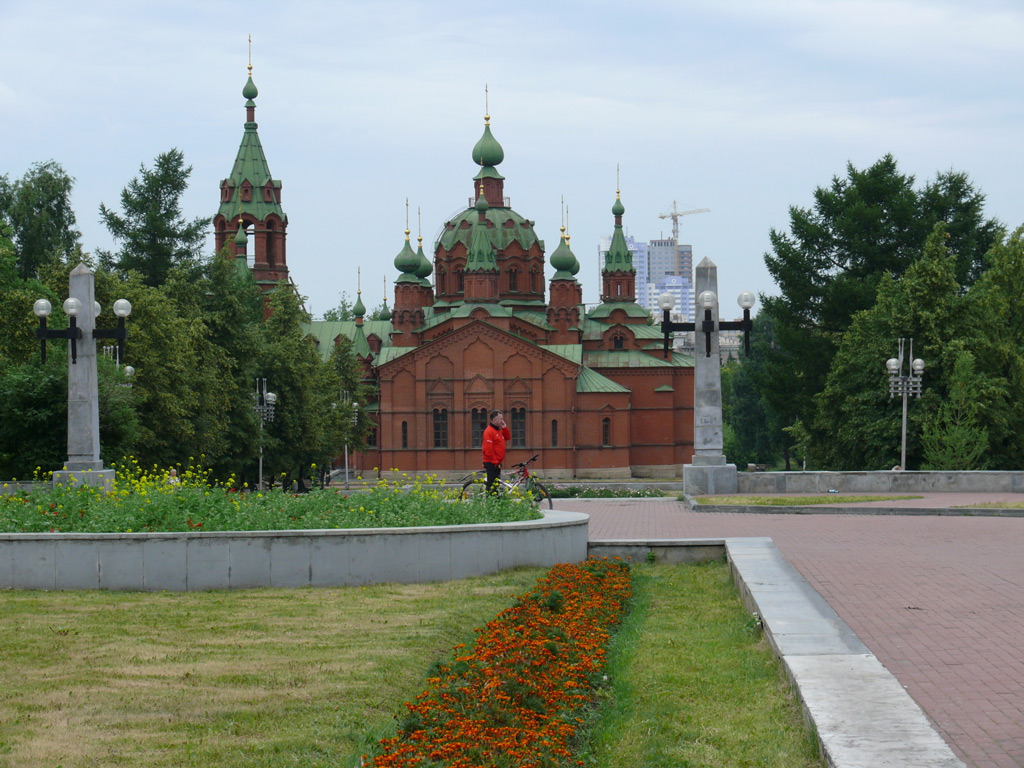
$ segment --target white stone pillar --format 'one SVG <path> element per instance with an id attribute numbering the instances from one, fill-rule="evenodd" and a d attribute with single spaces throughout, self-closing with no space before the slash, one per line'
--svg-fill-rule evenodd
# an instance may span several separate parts
<path id="1" fill-rule="evenodd" d="M 81 330 L 81 338 L 77 342 L 77 363 L 71 362 L 70 340 L 68 354 L 68 411 L 67 434 L 68 457 L 63 469 L 53 473 L 53 483 L 69 484 L 108 485 L 113 481 L 114 470 L 104 470 L 100 455 L 98 392 L 97 350 L 93 334 L 96 320 L 94 312 L 95 293 L 94 286 L 94 273 L 84 264 L 79 264 L 69 275 L 69 297 L 78 299 L 81 304 L 76 323 Z"/>
<path id="2" fill-rule="evenodd" d="M 716 328 L 710 335 L 710 357 L 707 353 L 707 336 L 702 329 L 705 311 L 698 298 L 705 290 L 718 294 L 716 265 L 705 257 L 695 268 L 695 292 L 698 299 L 695 310 L 694 387 L 694 455 L 691 463 L 683 466 L 684 492 L 688 494 L 735 493 L 737 488 L 736 466 L 727 462 L 723 450 L 723 429 L 720 356 L 718 331 L 719 307 L 717 300 L 710 311 Z"/>

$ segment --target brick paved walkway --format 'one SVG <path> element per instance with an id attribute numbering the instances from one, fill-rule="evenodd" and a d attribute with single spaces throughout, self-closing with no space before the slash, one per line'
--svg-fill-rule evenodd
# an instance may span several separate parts
<path id="1" fill-rule="evenodd" d="M 590 539 L 609 539 L 771 536 L 778 548 L 844 619 L 921 706 L 960 758 L 974 768 L 1024 768 L 1024 522 L 1023 518 L 690 513 L 676 500 L 557 500 L 557 508 L 591 514 Z"/>

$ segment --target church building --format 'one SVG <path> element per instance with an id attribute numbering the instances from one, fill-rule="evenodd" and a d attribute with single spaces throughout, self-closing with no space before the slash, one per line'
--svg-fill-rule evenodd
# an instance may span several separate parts
<path id="1" fill-rule="evenodd" d="M 646 310 L 636 303 L 636 273 L 623 231 L 624 206 L 617 191 L 611 210 L 615 231 L 603 265 L 601 302 L 587 310 L 576 275 L 581 270 L 564 227 L 548 260 L 534 221 L 512 210 L 498 167 L 505 157 L 485 114 L 483 134 L 470 153 L 475 167 L 468 207 L 444 225 L 428 259 L 420 239 L 414 251 L 407 230 L 395 262 L 394 307 L 386 319 L 370 320 L 358 293 L 354 321 L 312 321 L 307 334 L 325 359 L 344 336 L 360 360 L 375 399 L 363 408 L 376 420 L 367 451 L 353 458 L 358 471 L 429 473 L 456 478 L 481 467 L 481 440 L 490 409 L 502 409 L 512 434 L 505 466 L 539 454 L 538 471 L 550 479 L 655 477 L 678 478 L 693 455 L 693 359 L 677 353 L 662 354 L 662 336 Z M 288 276 L 284 242 L 288 220 L 281 207 L 281 182 L 271 177 L 253 119 L 257 90 L 250 76 L 244 90 L 246 117 L 243 139 L 230 177 L 221 182 L 221 207 L 214 221 L 218 247 L 244 258 L 251 228 L 255 242 L 252 276 L 266 291 Z"/>

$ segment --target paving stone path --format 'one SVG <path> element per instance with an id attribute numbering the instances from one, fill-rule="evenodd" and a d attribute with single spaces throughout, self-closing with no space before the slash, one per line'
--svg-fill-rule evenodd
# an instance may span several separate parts
<path id="1" fill-rule="evenodd" d="M 801 515 L 690 513 L 679 501 L 667 500 L 557 500 L 557 508 L 591 514 L 591 540 L 753 536 L 767 536 L 847 623 L 917 701 L 958 756 L 973 768 L 1024 768 L 1024 518 L 842 515 Z M 950 494 L 938 499 L 945 507 L 971 503 Z"/>

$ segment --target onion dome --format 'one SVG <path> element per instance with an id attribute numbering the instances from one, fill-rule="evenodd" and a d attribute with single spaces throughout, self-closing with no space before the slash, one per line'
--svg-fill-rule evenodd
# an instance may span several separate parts
<path id="1" fill-rule="evenodd" d="M 357 290 L 357 298 L 355 303 L 352 308 L 352 311 L 355 318 L 360 321 L 365 317 L 366 310 L 361 298 L 361 290 Z"/>
<path id="2" fill-rule="evenodd" d="M 387 299 L 385 295 L 383 302 L 383 308 L 378 312 L 378 319 L 382 321 L 390 321 L 392 317 L 391 313 L 388 308 L 387 303 Z"/>
<path id="3" fill-rule="evenodd" d="M 248 100 L 254 100 L 258 95 L 258 90 L 253 81 L 251 74 L 251 66 L 248 79 L 242 91 L 242 96 Z"/>
<path id="4" fill-rule="evenodd" d="M 565 226 L 560 227 L 561 235 L 559 244 L 552 254 L 549 260 L 550 264 L 556 271 L 551 280 L 569 280 L 573 279 L 574 272 L 572 271 L 574 266 L 578 266 L 578 262 L 575 256 L 570 250 L 565 232 Z"/>
<path id="5" fill-rule="evenodd" d="M 424 252 L 422 244 L 422 236 L 418 236 L 418 248 L 416 254 L 418 262 L 418 266 L 415 274 L 425 286 L 429 287 L 430 283 L 428 279 L 433 272 L 433 267 L 431 263 L 427 258 Z"/>
<path id="6" fill-rule="evenodd" d="M 410 231 L 406 228 L 404 246 L 394 260 L 394 267 L 403 273 L 398 279 L 399 283 L 410 282 L 420 282 L 416 274 L 420 265 L 416 253 L 412 250 L 409 238 Z"/>
<path id="7" fill-rule="evenodd" d="M 247 246 L 248 242 L 243 220 L 240 217 L 237 232 L 234 238 L 234 243 L 237 250 L 244 252 Z"/>
<path id="8" fill-rule="evenodd" d="M 472 150 L 472 159 L 477 165 L 484 166 L 495 166 L 501 163 L 504 158 L 503 148 L 501 146 L 491 133 L 489 123 L 489 115 L 485 115 L 485 120 L 484 133 Z"/>
<path id="9" fill-rule="evenodd" d="M 622 216 L 625 210 L 619 195 L 619 191 L 617 191 L 616 198 L 612 208 L 612 212 L 614 216 Z"/>
<path id="10" fill-rule="evenodd" d="M 574 265 L 569 271 L 574 277 L 579 273 L 581 269 L 581 265 L 578 259 L 573 253 Z M 570 248 L 571 253 L 570 239 L 570 235 L 566 234 L 565 240 L 567 248 Z"/>

